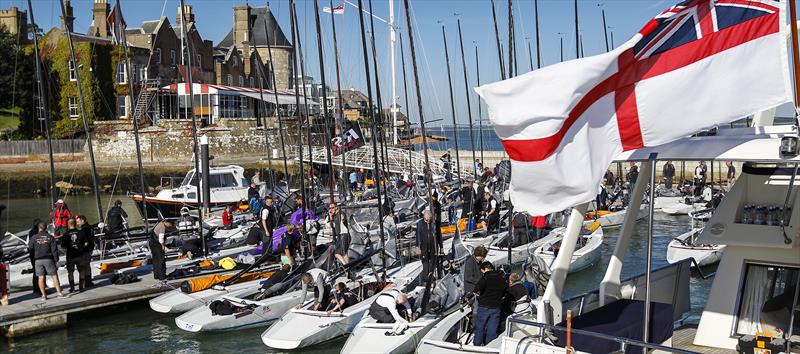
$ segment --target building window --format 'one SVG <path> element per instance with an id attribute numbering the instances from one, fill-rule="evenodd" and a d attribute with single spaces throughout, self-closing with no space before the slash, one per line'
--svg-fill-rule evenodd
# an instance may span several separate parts
<path id="1" fill-rule="evenodd" d="M 243 76 L 240 75 L 239 78 L 239 86 L 242 87 L 244 86 L 244 80 Z"/>
<path id="2" fill-rule="evenodd" d="M 787 319 L 791 316 L 791 309 L 798 308 L 794 294 L 798 283 L 800 268 L 775 265 L 751 264 L 746 264 L 743 285 L 740 290 L 736 327 L 735 333 L 743 335 L 753 335 L 757 332 L 770 332 L 775 333 L 777 329 L 786 330 Z M 795 321 L 794 333 L 797 333 L 800 325 Z"/>
<path id="3" fill-rule="evenodd" d="M 233 67 L 237 67 L 238 65 L 238 61 L 237 57 L 233 56 L 235 57 L 232 57 L 232 59 Z"/>
<path id="4" fill-rule="evenodd" d="M 79 116 L 78 111 L 78 98 L 75 96 L 69 96 L 68 99 L 68 109 L 69 117 L 72 118 L 76 118 Z"/>
<path id="5" fill-rule="evenodd" d="M 127 113 L 126 96 L 118 96 L 117 99 L 117 113 L 120 118 L 125 118 L 127 117 Z"/>
<path id="6" fill-rule="evenodd" d="M 126 74 L 125 63 L 118 63 L 117 66 L 117 72 L 116 76 L 118 85 L 119 84 L 125 84 L 127 83 L 126 78 Z"/>
<path id="7" fill-rule="evenodd" d="M 77 70 L 76 72 L 75 62 L 71 60 L 68 60 L 69 80 L 72 81 L 76 81 L 77 79 Z"/>
<path id="8" fill-rule="evenodd" d="M 249 79 L 249 87 L 255 87 L 254 83 L 254 79 L 255 78 L 251 77 Z"/>
<path id="9" fill-rule="evenodd" d="M 202 55 L 198 54 L 196 56 L 196 65 L 198 68 L 202 68 L 202 63 L 201 56 Z"/>
<path id="10" fill-rule="evenodd" d="M 170 62 L 172 66 L 176 65 L 176 54 L 175 50 L 171 50 L 170 53 Z"/>
<path id="11" fill-rule="evenodd" d="M 233 76 L 230 74 L 228 74 L 227 77 L 227 84 L 228 86 L 232 86 L 233 84 Z"/>
<path id="12" fill-rule="evenodd" d="M 162 64 L 161 48 L 155 48 L 155 54 L 154 52 L 156 63 L 158 64 Z"/>

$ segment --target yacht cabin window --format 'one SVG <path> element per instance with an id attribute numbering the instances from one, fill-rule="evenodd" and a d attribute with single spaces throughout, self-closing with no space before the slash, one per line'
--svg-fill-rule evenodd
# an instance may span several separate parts
<path id="1" fill-rule="evenodd" d="M 212 173 L 209 178 L 209 187 L 212 188 L 237 187 L 239 186 L 236 179 L 232 173 L 218 173 L 216 174 Z M 191 171 L 184 179 L 181 185 L 184 186 L 189 185 L 193 186 L 197 186 L 198 176 L 201 178 L 202 174 L 197 174 L 197 176 Z"/>
<path id="2" fill-rule="evenodd" d="M 753 335 L 757 332 L 770 332 L 779 337 L 781 333 L 788 333 L 790 320 L 794 308 L 794 335 L 800 334 L 800 311 L 795 294 L 800 278 L 800 268 L 787 266 L 758 264 L 748 263 L 745 267 L 745 274 L 739 296 L 737 319 L 734 330 L 734 335 Z"/>

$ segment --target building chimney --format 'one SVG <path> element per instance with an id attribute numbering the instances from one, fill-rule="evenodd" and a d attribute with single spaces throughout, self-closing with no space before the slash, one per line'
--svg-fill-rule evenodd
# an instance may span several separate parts
<path id="1" fill-rule="evenodd" d="M 185 24 L 188 25 L 196 21 L 192 10 L 192 6 L 190 5 L 184 5 Z M 175 24 L 177 25 L 181 25 L 182 24 L 181 17 L 181 12 L 180 7 L 178 7 Z"/>
<path id="2" fill-rule="evenodd" d="M 72 32 L 74 29 L 74 25 L 73 27 L 75 17 L 73 15 L 73 8 L 71 4 L 70 0 L 64 0 L 65 12 L 65 17 L 63 14 L 61 17 L 61 27 L 62 31 L 67 32 Z"/>
<path id="3" fill-rule="evenodd" d="M 110 30 L 108 24 L 108 19 L 110 12 L 110 6 L 107 0 L 94 0 L 94 3 L 92 11 L 93 13 L 93 25 L 94 26 L 90 27 L 89 35 L 93 35 L 104 38 L 108 38 L 110 35 Z"/>
<path id="4" fill-rule="evenodd" d="M 233 28 L 234 36 L 234 44 L 242 43 L 246 41 L 250 42 L 250 12 L 251 8 L 247 5 L 238 5 L 233 7 L 234 15 L 234 24 Z"/>
<path id="5" fill-rule="evenodd" d="M 243 67 L 245 76 L 250 76 L 251 72 L 251 49 L 249 40 L 242 42 L 242 53 Z"/>

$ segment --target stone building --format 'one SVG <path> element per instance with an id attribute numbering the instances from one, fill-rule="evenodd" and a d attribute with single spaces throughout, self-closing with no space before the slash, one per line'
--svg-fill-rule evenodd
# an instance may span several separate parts
<path id="1" fill-rule="evenodd" d="M 270 75 L 274 75 L 277 89 L 284 90 L 293 87 L 292 57 L 293 47 L 280 27 L 276 19 L 268 7 L 260 8 L 252 8 L 247 5 L 238 5 L 233 7 L 234 15 L 234 24 L 231 30 L 216 47 L 226 49 L 235 46 L 241 49 L 247 45 L 255 49 L 268 70 L 270 68 L 269 61 L 270 57 L 267 38 L 272 51 L 274 72 L 267 70 L 267 88 L 272 88 L 272 79 Z"/>
<path id="2" fill-rule="evenodd" d="M 74 16 L 72 7 L 69 1 L 65 2 L 67 16 L 61 19 L 61 28 L 53 28 L 44 35 L 40 42 L 40 54 L 44 61 L 44 69 L 45 79 L 49 81 L 48 100 L 53 121 L 53 132 L 55 137 L 67 137 L 82 131 L 81 109 L 76 80 L 80 78 L 87 119 L 91 122 L 103 120 L 128 119 L 132 113 L 131 94 L 137 93 L 140 83 L 141 73 L 147 64 L 149 51 L 137 48 L 129 48 L 128 56 L 131 60 L 132 66 L 130 73 L 126 70 L 125 53 L 123 47 L 112 42 L 109 27 L 96 24 L 102 22 L 107 24 L 107 18 L 110 8 L 107 0 L 95 0 L 93 11 L 93 23 L 87 34 L 71 33 L 76 59 L 76 63 L 71 61 L 66 29 L 73 29 Z"/>
<path id="3" fill-rule="evenodd" d="M 258 81 L 266 71 L 263 63 L 257 51 L 246 42 L 240 47 L 235 45 L 228 48 L 215 48 L 214 52 L 215 78 L 214 82 L 219 85 L 236 86 L 240 87 L 257 88 L 261 87 L 266 88 L 270 87 L 265 77 L 260 86 Z"/>
<path id="4" fill-rule="evenodd" d="M 20 38 L 21 42 L 26 43 L 28 40 L 28 34 L 27 11 L 21 11 L 16 7 L 12 7 L 6 10 L 4 9 L 0 10 L 0 27 L 4 27 L 8 30 L 10 34 L 15 35 L 22 33 L 24 35 Z"/>
<path id="5" fill-rule="evenodd" d="M 131 46 L 148 50 L 151 54 L 149 64 L 145 70 L 144 77 L 151 79 L 157 79 L 164 85 L 177 82 L 188 82 L 187 70 L 189 58 L 181 55 L 181 49 L 187 46 L 192 55 L 192 82 L 210 83 L 215 81 L 213 55 L 213 46 L 211 40 L 204 40 L 197 29 L 191 6 L 186 5 L 184 10 L 186 18 L 184 22 L 187 27 L 187 33 L 184 39 L 180 18 L 180 8 L 176 15 L 176 25 L 172 25 L 165 16 L 158 20 L 144 21 L 140 27 L 126 29 L 126 36 Z"/>

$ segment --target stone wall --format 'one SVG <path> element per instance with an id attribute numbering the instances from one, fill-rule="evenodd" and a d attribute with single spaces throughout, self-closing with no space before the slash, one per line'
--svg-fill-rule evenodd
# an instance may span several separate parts
<path id="1" fill-rule="evenodd" d="M 221 119 L 213 126 L 198 129 L 198 137 L 205 135 L 209 137 L 210 153 L 216 158 L 226 160 L 267 157 L 264 128 L 256 126 L 256 121 L 250 117 L 241 119 Z M 140 128 L 140 144 L 143 160 L 153 162 L 187 161 L 191 159 L 193 146 L 191 126 L 191 120 L 185 119 L 160 120 L 158 126 Z M 97 160 L 136 160 L 135 140 L 131 123 L 127 121 L 105 121 L 95 123 L 95 133 L 93 144 Z M 278 130 L 270 125 L 267 129 L 274 157 L 280 158 Z"/>

